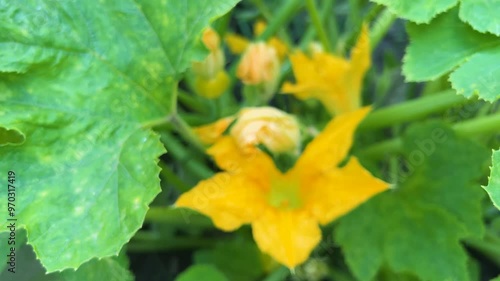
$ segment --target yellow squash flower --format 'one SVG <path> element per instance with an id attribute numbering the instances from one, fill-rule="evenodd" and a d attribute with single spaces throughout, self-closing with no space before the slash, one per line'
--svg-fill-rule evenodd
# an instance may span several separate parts
<path id="1" fill-rule="evenodd" d="M 303 100 L 313 98 L 320 100 L 327 109 L 332 113 L 340 114 L 352 111 L 361 107 L 361 88 L 364 76 L 370 65 L 370 46 L 367 26 L 363 26 L 361 33 L 355 46 L 351 52 L 351 56 L 350 61 L 321 51 L 315 52 L 309 57 L 299 51 L 289 56 L 297 83 L 293 84 L 288 82 L 285 82 L 281 90 L 284 93 L 289 93 Z"/>
<path id="2" fill-rule="evenodd" d="M 191 190 L 183 194 L 176 202 L 176 206 L 194 209 L 210 217 L 217 227 L 226 231 L 232 231 L 244 224 L 251 224 L 254 238 L 259 248 L 279 262 L 291 268 L 303 263 L 321 240 L 320 224 L 326 224 L 348 212 L 374 195 L 388 188 L 388 184 L 374 177 L 360 165 L 354 156 L 343 168 L 337 167 L 346 156 L 352 144 L 355 129 L 368 112 L 370 108 L 364 108 L 347 114 L 336 117 L 325 128 L 307 147 L 294 166 L 285 173 L 280 172 L 268 155 L 257 149 L 251 154 L 245 154 L 239 149 L 235 139 L 229 136 L 223 137 L 213 146 L 208 151 L 223 171 L 206 180 L 200 182 Z"/>
<path id="3" fill-rule="evenodd" d="M 228 33 L 225 37 L 226 44 L 227 44 L 230 50 L 234 54 L 242 54 L 247 48 L 251 43 L 251 41 L 242 36 L 232 33 Z M 275 49 L 276 53 L 282 62 L 286 56 L 288 49 L 286 45 L 280 40 L 276 37 L 272 37 L 266 41 L 267 45 Z M 254 26 L 254 34 L 256 37 L 263 33 L 266 27 L 266 23 L 262 21 L 257 21 Z"/>

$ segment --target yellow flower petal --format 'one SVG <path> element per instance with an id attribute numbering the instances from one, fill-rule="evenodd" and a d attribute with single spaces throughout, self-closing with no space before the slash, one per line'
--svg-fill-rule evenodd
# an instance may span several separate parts
<path id="1" fill-rule="evenodd" d="M 227 173 L 219 173 L 209 179 L 205 180 L 198 183 L 194 188 L 180 196 L 175 205 L 178 207 L 187 207 L 198 211 L 210 217 L 216 226 L 221 229 L 227 231 L 231 231 L 237 229 L 243 224 L 249 223 L 259 217 L 265 206 L 264 194 L 259 187 L 254 184 L 242 175 L 234 175 Z"/>
<path id="2" fill-rule="evenodd" d="M 356 44 L 351 53 L 350 72 L 349 82 L 346 86 L 350 86 L 347 95 L 350 99 L 350 107 L 352 108 L 359 107 L 361 103 L 361 88 L 364 76 L 366 72 L 369 68 L 371 64 L 371 54 L 369 38 L 368 28 L 366 24 L 364 24 Z"/>
<path id="3" fill-rule="evenodd" d="M 358 109 L 361 105 L 361 88 L 364 76 L 370 65 L 370 48 L 368 32 L 368 27 L 364 25 L 357 42 L 351 53 L 351 61 L 320 51 L 313 52 L 312 56 L 308 57 L 301 52 L 296 52 L 290 56 L 293 71 L 297 82 L 295 85 L 290 83 L 285 83 L 282 89 L 282 93 L 290 93 L 301 99 L 305 99 L 314 98 L 320 100 L 327 109 L 332 113 L 340 114 L 349 112 Z"/>
<path id="4" fill-rule="evenodd" d="M 262 20 L 257 20 L 254 25 L 253 27 L 254 29 L 254 36 L 256 37 L 263 33 L 267 26 L 266 22 Z"/>
<path id="5" fill-rule="evenodd" d="M 229 136 L 225 136 L 221 138 L 211 147 L 207 151 L 214 159 L 218 166 L 222 169 L 233 174 L 243 174 L 257 183 L 264 189 L 268 189 L 270 183 L 270 179 L 279 172 L 275 166 L 273 160 L 268 155 L 256 148 L 252 150 L 248 150 L 244 151 L 239 148 L 234 138 Z"/>
<path id="6" fill-rule="evenodd" d="M 208 145 L 215 143 L 223 134 L 230 124 L 234 121 L 235 117 L 230 116 L 220 119 L 213 123 L 197 127 L 193 129 L 194 133 L 196 134 L 203 144 Z"/>
<path id="7" fill-rule="evenodd" d="M 305 208 L 309 210 L 314 217 L 322 224 L 326 224 L 347 213 L 376 194 L 385 190 L 389 187 L 389 184 L 371 175 L 358 161 L 355 157 L 352 157 L 346 166 L 340 169 L 334 169 L 320 177 L 308 186 L 307 191 L 304 192 L 306 199 Z"/>
<path id="8" fill-rule="evenodd" d="M 228 46 L 231 53 L 236 54 L 242 54 L 250 43 L 246 38 L 232 33 L 228 33 L 225 37 L 225 41 Z"/>
<path id="9" fill-rule="evenodd" d="M 280 211 L 269 207 L 261 216 L 260 218 L 252 223 L 253 236 L 258 246 L 261 250 L 274 258 L 274 259 L 290 268 L 292 268 L 306 261 L 312 251 L 321 240 L 321 232 L 316 221 L 303 211 Z"/>
<path id="10" fill-rule="evenodd" d="M 310 142 L 303 153 L 297 161 L 292 171 L 301 174 L 303 178 L 314 178 L 314 175 L 323 173 L 337 166 L 346 156 L 351 147 L 355 131 L 358 125 L 370 111 L 371 107 L 363 107 L 365 108 L 336 117 L 329 122 L 324 129 L 315 139 Z"/>
<path id="11" fill-rule="evenodd" d="M 272 37 L 267 41 L 268 45 L 272 46 L 276 51 L 280 61 L 282 62 L 285 59 L 288 52 L 288 48 L 285 43 L 284 43 L 276 37 Z"/>

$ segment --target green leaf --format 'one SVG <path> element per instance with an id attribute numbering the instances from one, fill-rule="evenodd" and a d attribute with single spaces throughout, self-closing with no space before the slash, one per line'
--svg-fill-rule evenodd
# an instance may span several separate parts
<path id="1" fill-rule="evenodd" d="M 487 150 L 471 141 L 457 138 L 451 129 L 438 123 L 433 122 L 422 125 L 415 125 L 409 129 L 403 139 L 408 171 L 400 175 L 405 181 L 393 189 L 375 197 L 340 220 L 336 233 L 336 238 L 343 250 L 348 264 L 355 276 L 361 280 L 372 280 L 383 266 L 388 266 L 390 270 L 396 273 L 414 274 L 423 280 L 438 281 L 446 280 L 463 281 L 470 280 L 467 265 L 468 256 L 459 241 L 463 238 L 482 235 L 483 230 L 481 208 L 481 191 L 474 182 L 482 173 L 482 168 L 486 165 Z"/>
<path id="2" fill-rule="evenodd" d="M 25 141 L 25 136 L 20 132 L 14 129 L 9 129 L 1 127 L 0 128 L 0 146 L 12 144 L 21 144 Z"/>
<path id="3" fill-rule="evenodd" d="M 199 264 L 200 265 L 195 265 L 190 267 L 185 271 L 180 274 L 175 280 L 178 281 L 197 281 L 201 280 L 214 281 L 229 281 L 215 266 Z"/>
<path id="4" fill-rule="evenodd" d="M 498 64 L 500 57 L 500 47 L 498 47 L 493 49 L 477 53 L 470 57 L 467 62 L 466 62 L 450 75 L 450 81 L 453 87 L 458 93 L 470 98 L 474 95 L 478 95 L 482 99 L 492 102 L 500 97 L 500 80 L 497 78 L 500 77 L 500 68 Z"/>
<path id="5" fill-rule="evenodd" d="M 458 9 L 454 9 L 434 19 L 430 25 L 418 25 L 409 23 L 407 27 L 410 38 L 410 44 L 407 49 L 404 60 L 403 71 L 408 81 L 420 81 L 433 80 L 454 70 L 450 78 L 453 88 L 468 98 L 477 93 L 481 99 L 492 102 L 500 97 L 500 84 L 497 78 L 500 71 L 495 63 L 500 60 L 500 40 L 495 36 L 476 32 L 468 25 L 460 21 L 458 17 Z"/>
<path id="6" fill-rule="evenodd" d="M 411 1 L 389 0 L 371 0 L 374 2 L 386 6 L 391 12 L 404 19 L 417 23 L 428 23 L 436 16 L 441 13 L 446 11 L 460 3 L 460 19 L 469 24 L 476 30 L 483 33 L 488 32 L 496 35 L 500 35 L 500 19 L 498 16 L 500 13 L 500 0 L 483 0 L 479 1 L 475 0 L 445 0 L 417 0 Z"/>
<path id="7" fill-rule="evenodd" d="M 486 190 L 494 204 L 499 210 L 500 208 L 500 150 L 498 150 L 493 152 L 492 161 L 491 174 L 489 180 L 489 184 L 483 188 Z"/>
<path id="8" fill-rule="evenodd" d="M 112 281 L 123 281 L 134 280 L 132 273 L 128 269 L 128 259 L 124 251 L 118 256 L 99 259 L 94 259 L 84 264 L 77 270 L 68 269 L 61 272 L 57 272 L 46 274 L 45 270 L 37 259 L 33 250 L 29 245 L 25 244 L 26 236 L 25 231 L 19 231 L 16 240 L 16 272 L 12 273 L 5 270 L 0 273 L 0 280 L 31 281 L 79 281 L 83 280 L 88 281 L 99 281 L 103 280 Z M 6 253 L 2 245 L 0 249 L 2 253 Z"/>
<path id="9" fill-rule="evenodd" d="M 261 256 L 261 252 L 253 242 L 239 237 L 230 241 L 222 241 L 216 244 L 216 247 L 212 250 L 203 250 L 197 251 L 194 258 L 196 263 L 205 264 L 213 264 L 231 280 L 251 281 L 255 280 L 264 274 L 264 271 Z"/>
<path id="10" fill-rule="evenodd" d="M 468 23 L 476 30 L 480 32 L 489 32 L 494 34 L 500 37 L 500 17 L 498 16 L 500 13 L 500 0 L 483 0 L 479 1 L 475 0 L 461 0 L 460 11 L 460 18 L 464 21 Z"/>
<path id="11" fill-rule="evenodd" d="M 456 5 L 459 0 L 417 0 L 411 1 L 389 0 L 371 0 L 374 2 L 383 5 L 387 6 L 391 12 L 397 15 L 402 18 L 418 23 L 427 23 L 438 14 L 443 12 Z"/>
<path id="12" fill-rule="evenodd" d="M 202 31 L 212 19 L 223 14 L 236 4 L 237 0 L 197 0 L 179 1 L 175 0 L 121 1 L 116 0 L 64 1 L 33 0 L 15 1 L 0 0 L 0 94 L 0 125 L 4 133 L 0 138 L 0 173 L 5 179 L 8 170 L 16 171 L 16 215 L 19 226 L 25 227 L 28 233 L 28 240 L 48 272 L 77 267 L 94 257 L 100 258 L 115 255 L 141 226 L 149 204 L 160 190 L 156 159 L 165 151 L 157 135 L 148 129 L 142 128 L 141 123 L 165 117 L 172 113 L 177 81 L 192 59 L 200 57 L 198 42 Z M 7 189 L 1 189 L 0 196 L 7 199 Z M 6 200 L 1 200 L 0 205 L 1 210 L 6 210 Z M 18 138 L 12 141 L 13 133 L 19 133 Z M 0 226 L 4 232 L 6 222 L 1 222 Z M 22 145 L 19 135 L 25 137 Z M 3 145 L 14 142 L 19 145 Z"/>

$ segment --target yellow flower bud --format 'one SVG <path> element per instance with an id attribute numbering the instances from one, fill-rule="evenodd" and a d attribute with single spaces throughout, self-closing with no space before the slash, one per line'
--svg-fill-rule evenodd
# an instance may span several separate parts
<path id="1" fill-rule="evenodd" d="M 219 97 L 228 88 L 230 83 L 230 79 L 227 73 L 223 70 L 217 73 L 215 77 L 211 79 L 207 79 L 201 76 L 196 77 L 194 83 L 194 89 L 197 94 L 206 98 L 213 99 Z"/>
<path id="2" fill-rule="evenodd" d="M 213 29 L 209 28 L 204 31 L 202 38 L 202 42 L 207 48 L 210 52 L 208 56 L 204 60 L 197 62 L 192 62 L 192 70 L 196 76 L 200 76 L 206 79 L 213 79 L 224 68 L 225 60 L 223 51 L 220 47 L 220 39 L 217 33 Z"/>
<path id="3" fill-rule="evenodd" d="M 256 145 L 261 144 L 274 153 L 293 152 L 297 151 L 300 143 L 300 134 L 299 125 L 297 121 L 293 116 L 272 107 L 256 107 L 252 108 L 246 108 L 240 111 L 238 119 L 232 128 L 230 134 L 235 139 L 242 150 L 251 149 Z"/>
<path id="4" fill-rule="evenodd" d="M 216 31 L 211 28 L 206 28 L 202 35 L 202 41 L 204 44 L 210 51 L 214 51 L 219 48 L 220 44 L 220 38 Z"/>
<path id="5" fill-rule="evenodd" d="M 243 83 L 249 85 L 257 85 L 265 83 L 274 83 L 277 79 L 279 72 L 280 64 L 276 50 L 271 46 L 263 42 L 259 42 L 250 44 L 247 49 L 242 58 L 237 70 L 237 77 L 242 80 Z"/>

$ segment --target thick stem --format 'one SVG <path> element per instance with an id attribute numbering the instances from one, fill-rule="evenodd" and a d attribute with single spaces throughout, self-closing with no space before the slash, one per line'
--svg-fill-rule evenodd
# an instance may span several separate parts
<path id="1" fill-rule="evenodd" d="M 474 119 L 453 125 L 453 129 L 457 135 L 462 136 L 496 133 L 500 130 L 500 113 L 497 114 Z M 378 158 L 386 154 L 397 153 L 401 152 L 403 143 L 401 138 L 395 138 L 372 145 L 360 152 L 365 156 L 373 158 Z"/>
<path id="2" fill-rule="evenodd" d="M 192 226 L 200 228 L 213 228 L 213 225 L 210 219 L 192 210 L 184 208 L 166 207 L 150 207 L 146 215 L 145 220 L 147 222 L 152 222 L 166 224 L 176 225 L 186 227 Z"/>
<path id="3" fill-rule="evenodd" d="M 192 173 L 201 179 L 204 179 L 213 176 L 213 171 L 201 162 L 197 161 L 192 161 L 193 155 L 190 151 L 179 142 L 178 139 L 173 136 L 167 132 L 161 132 L 161 138 L 169 154 L 178 161 L 175 162 L 183 166 Z"/>
<path id="4" fill-rule="evenodd" d="M 419 119 L 436 112 L 442 111 L 448 108 L 468 102 L 466 98 L 456 94 L 454 90 L 449 90 L 430 96 L 428 96 L 387 107 L 375 110 L 360 124 L 359 129 L 362 130 L 367 130 L 376 129 Z"/>

